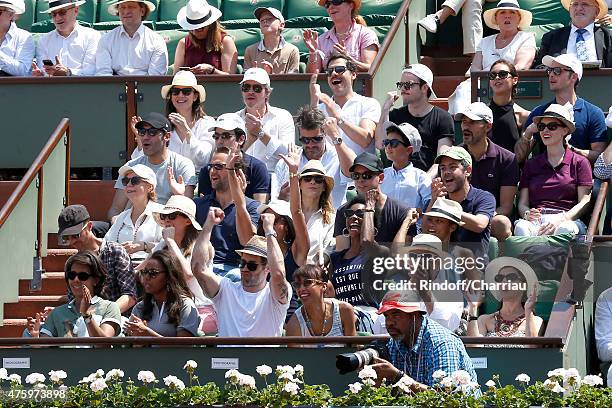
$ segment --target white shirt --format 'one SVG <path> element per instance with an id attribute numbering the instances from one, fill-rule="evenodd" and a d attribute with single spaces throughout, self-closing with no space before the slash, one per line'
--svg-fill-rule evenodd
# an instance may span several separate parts
<path id="1" fill-rule="evenodd" d="M 14 76 L 31 76 L 31 66 L 35 53 L 35 44 L 30 33 L 17 27 L 13 21 L 0 46 L 0 69 L 7 74 Z"/>
<path id="2" fill-rule="evenodd" d="M 373 98 L 367 97 L 354 93 L 352 97 L 341 107 L 336 104 L 336 108 L 340 113 L 342 120 L 357 126 L 360 125 L 361 120 L 366 119 L 373 121 L 376 124 L 379 120 L 381 113 L 381 107 L 378 101 Z M 344 133 L 344 132 L 339 126 L 340 136 L 345 144 L 358 155 L 365 151 L 375 154 L 375 144 L 373 139 L 368 148 L 363 148 Z M 329 114 L 325 105 L 321 103 L 317 107 L 329 117 Z"/>
<path id="3" fill-rule="evenodd" d="M 324 223 L 322 210 L 320 208 L 318 211 L 312 214 L 308 220 L 307 225 L 308 234 L 309 234 L 310 249 L 307 256 L 307 264 L 313 264 L 316 256 L 319 252 L 322 244 L 323 251 L 331 245 L 335 244 L 334 235 L 333 237 L 335 218 L 335 212 L 332 216 L 329 224 Z"/>
<path id="4" fill-rule="evenodd" d="M 426 204 L 431 198 L 431 179 L 426 172 L 413 166 L 411 162 L 404 168 L 396 171 L 393 166 L 384 169 L 384 179 L 381 185 L 381 191 L 388 196 L 410 208 L 417 208 L 426 209 Z"/>
<path id="5" fill-rule="evenodd" d="M 131 217 L 133 208 L 129 208 L 118 215 L 117 218 L 104 237 L 105 240 L 119 243 L 132 242 L 144 242 L 157 243 L 162 240 L 162 227 L 157 224 L 151 213 L 158 212 L 165 207 L 153 201 L 149 201 L 143 213 L 137 219 L 135 225 L 132 221 Z M 134 260 L 144 260 L 147 256 L 146 251 L 140 251 L 129 255 Z"/>
<path id="6" fill-rule="evenodd" d="M 612 361 L 612 288 L 609 288 L 602 292 L 596 302 L 595 317 L 595 337 L 597 350 L 600 361 L 607 362 Z"/>
<path id="7" fill-rule="evenodd" d="M 332 193 L 332 204 L 336 209 L 346 202 L 346 192 L 350 179 L 342 174 L 338 157 L 334 147 L 326 142 L 325 151 L 320 160 L 324 168 L 327 175 L 333 177 L 334 181 L 334 187 Z M 278 163 L 275 170 L 276 177 L 271 181 L 271 199 L 277 199 L 282 186 L 289 181 L 289 171 L 285 162 L 281 160 Z M 299 169 L 300 171 L 309 160 L 306 156 L 302 154 L 300 160 Z"/>
<path id="8" fill-rule="evenodd" d="M 260 291 L 255 293 L 247 292 L 243 289 L 241 282 L 232 282 L 227 278 L 221 277 L 219 291 L 212 300 L 218 316 L 218 337 L 281 337 L 287 311 L 289 307 L 289 301 L 284 304 L 279 303 L 272 294 L 269 283 Z M 292 287 L 287 283 L 288 299 L 292 296 Z"/>
<path id="9" fill-rule="evenodd" d="M 594 61 L 598 59 L 595 45 L 594 30 L 594 22 L 583 28 L 588 31 L 582 34 L 585 41 L 586 48 L 589 56 L 588 61 Z M 571 30 L 567 45 L 567 53 L 577 55 L 576 44 L 576 39 L 577 35 L 576 32 L 578 28 L 572 24 L 571 26 Z"/>
<path id="10" fill-rule="evenodd" d="M 264 162 L 269 172 L 273 173 L 277 163 L 281 160 L 279 154 L 287 154 L 289 143 L 295 143 L 295 127 L 291 113 L 286 110 L 268 105 L 266 114 L 262 117 L 262 127 L 264 132 L 270 136 L 270 140 L 266 146 L 259 138 L 246 150 L 246 153 Z M 246 108 L 236 112 L 239 115 L 246 121 Z"/>
<path id="11" fill-rule="evenodd" d="M 168 67 L 168 54 L 165 40 L 157 33 L 142 24 L 131 39 L 122 25 L 105 34 L 100 40 L 96 57 L 96 75 L 165 75 Z"/>
<path id="12" fill-rule="evenodd" d="M 47 59 L 55 62 L 55 57 L 58 56 L 62 64 L 71 70 L 73 76 L 90 76 L 94 75 L 96 70 L 95 59 L 99 41 L 101 36 L 99 32 L 93 29 L 80 26 L 78 22 L 71 33 L 66 37 L 62 36 L 56 29 L 50 32 L 45 34 L 38 40 L 36 56 L 38 66 L 42 68 L 43 64 L 43 60 Z"/>

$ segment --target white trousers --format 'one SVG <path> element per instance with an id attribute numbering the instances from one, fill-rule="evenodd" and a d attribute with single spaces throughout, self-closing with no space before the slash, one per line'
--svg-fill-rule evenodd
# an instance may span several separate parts
<path id="1" fill-rule="evenodd" d="M 472 54 L 476 52 L 476 47 L 481 41 L 483 36 L 482 9 L 482 5 L 485 0 L 446 0 L 442 6 L 448 7 L 454 11 L 455 15 L 462 9 L 462 26 L 463 34 L 464 54 Z"/>

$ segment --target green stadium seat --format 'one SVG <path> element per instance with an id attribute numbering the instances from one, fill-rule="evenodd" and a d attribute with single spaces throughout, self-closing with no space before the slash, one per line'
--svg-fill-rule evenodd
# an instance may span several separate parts
<path id="1" fill-rule="evenodd" d="M 377 14 L 384 15 L 396 15 L 398 10 L 401 5 L 403 0 L 362 0 L 362 4 L 360 14 L 364 16 L 367 15 Z"/>
<path id="2" fill-rule="evenodd" d="M 363 17 L 366 22 L 367 26 L 390 26 L 395 18 L 395 15 L 373 14 L 368 15 L 364 15 Z"/>
<path id="3" fill-rule="evenodd" d="M 309 1 L 303 0 L 286 0 L 286 27 L 291 28 L 306 28 L 331 27 L 331 21 L 328 16 L 326 9 L 323 7 L 318 6 L 317 2 L 313 0 Z"/>
<path id="4" fill-rule="evenodd" d="M 239 28 L 258 27 L 258 22 L 254 17 L 253 13 L 256 8 L 261 7 L 272 7 L 276 8 L 282 12 L 284 7 L 284 0 L 260 0 L 256 1 L 244 0 L 223 0 L 221 7 L 223 23 L 227 28 Z"/>
<path id="5" fill-rule="evenodd" d="M 25 6 L 26 8 L 24 13 L 20 15 L 16 16 L 16 23 L 18 27 L 27 31 L 30 31 L 31 27 L 35 20 L 36 4 L 36 0 L 25 0 Z"/>
<path id="6" fill-rule="evenodd" d="M 96 23 L 94 24 L 94 28 L 98 30 L 111 30 L 120 25 L 120 21 L 118 16 L 109 13 L 108 10 L 109 5 L 113 4 L 117 0 L 98 0 L 97 17 Z M 157 6 L 155 10 L 147 16 L 147 20 L 144 22 L 146 26 L 153 29 L 153 21 L 157 21 L 159 8 L 159 0 L 148 0 Z"/>
<path id="7" fill-rule="evenodd" d="M 378 38 L 379 42 L 381 45 L 389 31 L 390 27 L 391 26 L 387 25 L 385 26 L 372 26 L 368 28 L 372 29 L 375 32 Z"/>
<path id="8" fill-rule="evenodd" d="M 303 29 L 299 28 L 285 28 L 282 33 L 282 35 L 286 42 L 290 43 L 296 46 L 299 50 L 302 59 L 308 57 L 308 51 L 303 41 Z M 318 28 L 314 30 L 316 30 L 320 35 L 328 30 L 324 28 Z"/>
<path id="9" fill-rule="evenodd" d="M 564 27 L 564 24 L 558 23 L 550 23 L 552 24 L 533 25 L 526 29 L 525 31 L 531 32 L 535 33 L 536 39 L 536 45 L 539 49 L 541 42 L 543 35 L 553 30 Z"/>
<path id="10" fill-rule="evenodd" d="M 243 56 L 246 48 L 250 45 L 257 42 L 261 40 L 260 34 L 260 30 L 257 28 L 245 28 L 241 29 L 228 29 L 227 31 L 229 35 L 233 38 L 236 45 L 238 51 L 238 55 Z"/>

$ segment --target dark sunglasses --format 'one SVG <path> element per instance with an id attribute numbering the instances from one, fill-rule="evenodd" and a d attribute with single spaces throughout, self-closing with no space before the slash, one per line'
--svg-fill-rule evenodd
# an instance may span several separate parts
<path id="1" fill-rule="evenodd" d="M 324 5 L 325 8 L 329 8 L 331 5 L 335 5 L 336 6 L 340 5 L 346 1 L 344 0 L 328 0 L 330 1 L 326 1 Z"/>
<path id="2" fill-rule="evenodd" d="M 324 178 L 323 176 L 315 175 L 308 175 L 301 177 L 301 179 L 308 183 L 314 180 L 316 184 L 321 184 L 324 182 Z"/>
<path id="3" fill-rule="evenodd" d="M 488 75 L 489 80 L 494 80 L 498 78 L 501 79 L 505 79 L 509 76 L 513 76 L 510 72 L 503 70 L 499 70 L 501 71 L 494 72 L 490 72 Z"/>
<path id="4" fill-rule="evenodd" d="M 165 273 L 166 272 L 161 270 L 149 268 L 146 268 L 140 271 L 140 275 L 143 277 L 147 276 L 151 279 L 155 279 L 159 274 Z"/>
<path id="5" fill-rule="evenodd" d="M 556 122 L 552 122 L 547 124 L 541 123 L 540 122 L 537 126 L 538 131 L 542 132 L 546 129 L 549 129 L 550 131 L 554 131 L 561 127 L 565 128 L 566 126 L 563 124 Z"/>
<path id="6" fill-rule="evenodd" d="M 65 16 L 68 11 L 75 8 L 76 7 L 68 7 L 70 8 L 65 8 L 57 11 L 53 11 L 48 14 L 53 18 L 57 16 L 61 16 L 61 17 Z"/>
<path id="7" fill-rule="evenodd" d="M 342 74 L 348 70 L 349 69 L 345 66 L 337 66 L 330 68 L 326 69 L 326 72 L 328 76 L 331 76 L 334 72 L 338 74 Z"/>
<path id="8" fill-rule="evenodd" d="M 396 85 L 398 89 L 403 90 L 410 90 L 413 86 L 417 86 L 421 84 L 418 82 L 396 82 Z"/>
<path id="9" fill-rule="evenodd" d="M 179 212 L 172 212 L 174 213 L 166 214 L 159 214 L 160 221 L 161 220 L 175 220 L 178 216 L 182 216 L 183 214 Z"/>
<path id="10" fill-rule="evenodd" d="M 291 285 L 295 290 L 297 290 L 302 287 L 307 288 L 308 288 L 316 284 L 323 283 L 325 283 L 323 281 L 316 279 L 310 278 L 306 278 L 301 281 L 296 282 L 292 282 Z"/>
<path id="11" fill-rule="evenodd" d="M 174 87 L 170 89 L 170 93 L 174 96 L 176 96 L 180 94 L 181 93 L 186 96 L 187 96 L 191 95 L 194 91 L 194 89 L 192 88 L 178 88 Z"/>
<path id="12" fill-rule="evenodd" d="M 345 218 L 349 218 L 355 216 L 358 218 L 362 219 L 364 217 L 365 211 L 362 209 L 353 210 L 351 209 L 345 209 L 344 212 Z"/>
<path id="13" fill-rule="evenodd" d="M 568 68 L 554 67 L 547 67 L 545 70 L 546 74 L 549 75 L 550 75 L 551 72 L 555 74 L 553 75 L 560 76 L 563 71 L 572 72 L 573 72 L 573 70 Z"/>
<path id="14" fill-rule="evenodd" d="M 135 176 L 131 177 L 123 177 L 121 180 L 121 182 L 123 186 L 127 186 L 130 182 L 132 185 L 132 186 L 136 186 L 140 184 L 143 180 L 143 178 L 139 176 Z"/>
<path id="15" fill-rule="evenodd" d="M 231 138 L 236 136 L 235 133 L 225 132 L 222 133 L 214 132 L 212 137 L 213 137 L 214 140 L 219 140 L 217 139 L 221 138 L 225 140 L 231 139 Z"/>
<path id="16" fill-rule="evenodd" d="M 523 276 L 518 273 L 514 272 L 506 275 L 501 275 L 499 274 L 494 277 L 495 282 L 500 283 L 504 281 L 504 280 L 509 281 L 515 281 L 513 282 L 519 281 L 523 282 L 524 281 Z"/>
<path id="17" fill-rule="evenodd" d="M 390 146 L 392 148 L 396 148 L 401 145 L 407 147 L 409 146 L 404 142 L 400 140 L 396 139 L 384 139 L 382 142 L 383 146 L 386 147 Z"/>
<path id="18" fill-rule="evenodd" d="M 316 136 L 314 137 L 305 137 L 299 138 L 299 140 L 303 145 L 307 145 L 311 143 L 319 143 L 323 141 L 324 137 L 322 136 Z"/>
<path id="19" fill-rule="evenodd" d="M 91 274 L 86 272 L 82 272 L 68 271 L 66 274 L 66 278 L 69 280 L 73 280 L 78 277 L 79 281 L 87 281 L 92 276 Z"/>
<path id="20" fill-rule="evenodd" d="M 253 261 L 249 261 L 241 260 L 239 263 L 239 269 L 243 269 L 246 266 L 247 269 L 252 272 L 255 271 L 260 264 Z"/>
<path id="21" fill-rule="evenodd" d="M 158 133 L 163 132 L 163 131 L 164 130 L 151 127 L 151 128 L 146 129 L 144 128 L 138 128 L 137 131 L 140 136 L 144 136 L 148 134 L 150 136 L 156 136 Z"/>
<path id="22" fill-rule="evenodd" d="M 241 87 L 242 92 L 250 92 L 261 93 L 263 90 L 263 86 L 259 84 L 253 84 L 255 85 L 247 84 L 242 84 Z"/>
<path id="23" fill-rule="evenodd" d="M 361 173 L 354 172 L 352 173 L 351 174 L 351 179 L 356 181 L 360 179 L 360 178 L 364 180 L 369 180 L 376 176 L 378 174 L 373 172 L 369 172 Z"/>
<path id="24" fill-rule="evenodd" d="M 207 166 L 207 167 L 209 171 L 213 169 L 214 169 L 218 171 L 223 170 L 226 168 L 226 164 L 224 163 L 209 163 Z"/>

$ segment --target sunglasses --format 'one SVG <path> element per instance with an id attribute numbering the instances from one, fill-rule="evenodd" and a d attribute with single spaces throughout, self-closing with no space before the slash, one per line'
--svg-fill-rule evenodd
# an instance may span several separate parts
<path id="1" fill-rule="evenodd" d="M 522 282 L 524 281 L 523 276 L 518 273 L 514 272 L 513 273 L 502 275 L 499 274 L 494 277 L 495 282 L 500 283 L 504 281 L 504 280 L 509 281 L 514 281 L 514 282 L 518 281 Z"/>
<path id="2" fill-rule="evenodd" d="M 241 91 L 244 92 L 252 92 L 250 91 L 257 93 L 261 93 L 263 90 L 264 89 L 262 85 L 258 84 L 250 85 L 252 84 L 242 84 L 241 87 Z"/>
<path id="3" fill-rule="evenodd" d="M 326 69 L 326 72 L 328 76 L 331 76 L 333 73 L 342 74 L 348 70 L 349 69 L 345 66 L 337 66 L 330 68 Z"/>
<path id="4" fill-rule="evenodd" d="M 355 216 L 360 219 L 364 217 L 365 211 L 362 209 L 353 210 L 351 209 L 345 209 L 344 212 L 345 218 L 349 218 Z"/>
<path id="5" fill-rule="evenodd" d="M 85 223 L 81 232 L 77 233 L 78 234 L 62 235 L 60 238 L 59 236 L 60 244 L 67 245 L 69 244 L 69 240 L 72 239 L 79 240 L 80 236 L 85 229 L 89 223 Z"/>
<path id="6" fill-rule="evenodd" d="M 247 269 L 252 272 L 255 271 L 260 264 L 253 261 L 249 261 L 241 260 L 239 263 L 239 269 L 243 269 L 246 266 Z"/>
<path id="7" fill-rule="evenodd" d="M 336 6 L 340 5 L 346 1 L 344 0 L 328 0 L 330 1 L 326 1 L 324 5 L 325 8 L 329 8 L 331 5 L 335 5 Z"/>
<path id="8" fill-rule="evenodd" d="M 225 132 L 222 133 L 214 132 L 212 137 L 213 137 L 214 140 L 219 140 L 217 139 L 221 138 L 225 140 L 231 139 L 231 138 L 236 136 L 235 133 Z"/>
<path id="9" fill-rule="evenodd" d="M 123 177 L 121 180 L 123 186 L 127 186 L 130 182 L 132 185 L 132 186 L 136 186 L 140 184 L 143 180 L 143 178 L 139 176 L 134 176 L 132 177 Z"/>
<path id="10" fill-rule="evenodd" d="M 66 15 L 67 11 L 74 9 L 76 7 L 72 7 L 68 8 L 62 9 L 58 11 L 53 11 L 48 14 L 53 18 L 57 16 L 61 16 L 62 17 Z"/>
<path id="11" fill-rule="evenodd" d="M 556 122 L 553 122 L 545 124 L 540 122 L 537 126 L 538 131 L 542 132 L 546 129 L 549 129 L 550 131 L 554 131 L 561 127 L 565 128 L 566 126 L 560 123 Z"/>
<path id="12" fill-rule="evenodd" d="M 421 84 L 418 82 L 396 82 L 396 85 L 398 89 L 403 90 L 410 90 L 413 86 L 417 86 Z"/>
<path id="13" fill-rule="evenodd" d="M 163 132 L 163 129 L 159 129 L 151 127 L 151 128 L 146 129 L 144 128 L 138 128 L 137 131 L 140 136 L 144 136 L 148 134 L 150 136 L 156 136 L 158 133 Z"/>
<path id="14" fill-rule="evenodd" d="M 552 73 L 557 76 L 562 75 L 560 74 L 564 71 L 570 72 L 573 72 L 573 70 L 568 68 L 554 67 L 547 67 L 545 70 L 546 74 L 549 75 Z"/>
<path id="15" fill-rule="evenodd" d="M 161 220 L 175 220 L 178 216 L 182 216 L 183 214 L 179 212 L 172 212 L 174 213 L 166 214 L 159 214 L 160 221 Z"/>
<path id="16" fill-rule="evenodd" d="M 370 180 L 371 179 L 377 175 L 378 174 L 373 172 L 369 172 L 361 173 L 354 172 L 352 173 L 351 174 L 351 179 L 356 181 L 360 179 L 366 180 Z"/>
<path id="17" fill-rule="evenodd" d="M 390 146 L 392 148 L 396 148 L 401 145 L 407 147 L 409 146 L 404 142 L 400 140 L 396 139 L 384 139 L 382 142 L 383 146 L 386 147 Z"/>
<path id="18" fill-rule="evenodd" d="M 310 278 L 306 278 L 299 282 L 292 282 L 291 285 L 295 290 L 297 290 L 302 287 L 307 288 L 308 288 L 316 284 L 324 283 L 323 281 L 316 279 Z"/>
<path id="19" fill-rule="evenodd" d="M 178 96 L 181 92 L 184 96 L 188 96 L 191 95 L 194 91 L 194 89 L 192 88 L 178 88 L 174 87 L 170 89 L 170 93 L 174 96 Z"/>
<path id="20" fill-rule="evenodd" d="M 66 278 L 69 280 L 73 280 L 78 277 L 79 281 L 87 281 L 92 276 L 91 274 L 86 272 L 82 272 L 68 271 L 66 274 Z"/>
<path id="21" fill-rule="evenodd" d="M 495 72 L 490 72 L 488 75 L 489 80 L 494 80 L 498 78 L 501 79 L 505 79 L 509 76 L 513 76 L 510 72 L 502 70 Z"/>
<path id="22" fill-rule="evenodd" d="M 218 171 L 224 170 L 226 168 L 226 164 L 224 163 L 209 163 L 207 166 L 207 167 L 209 171 L 213 169 L 217 170 Z"/>
<path id="23" fill-rule="evenodd" d="M 324 182 L 324 178 L 323 176 L 315 175 L 307 175 L 300 178 L 303 180 L 308 183 L 309 183 L 314 180 L 316 184 L 321 184 Z"/>
<path id="24" fill-rule="evenodd" d="M 314 137 L 305 137 L 299 138 L 299 140 L 303 145 L 307 145 L 311 143 L 319 143 L 323 141 L 324 137 L 322 136 L 316 136 Z"/>
<path id="25" fill-rule="evenodd" d="M 141 278 L 142 277 L 146 277 L 147 275 L 150 279 L 154 279 L 161 274 L 166 272 L 161 270 L 150 268 L 146 268 L 140 271 Z"/>

